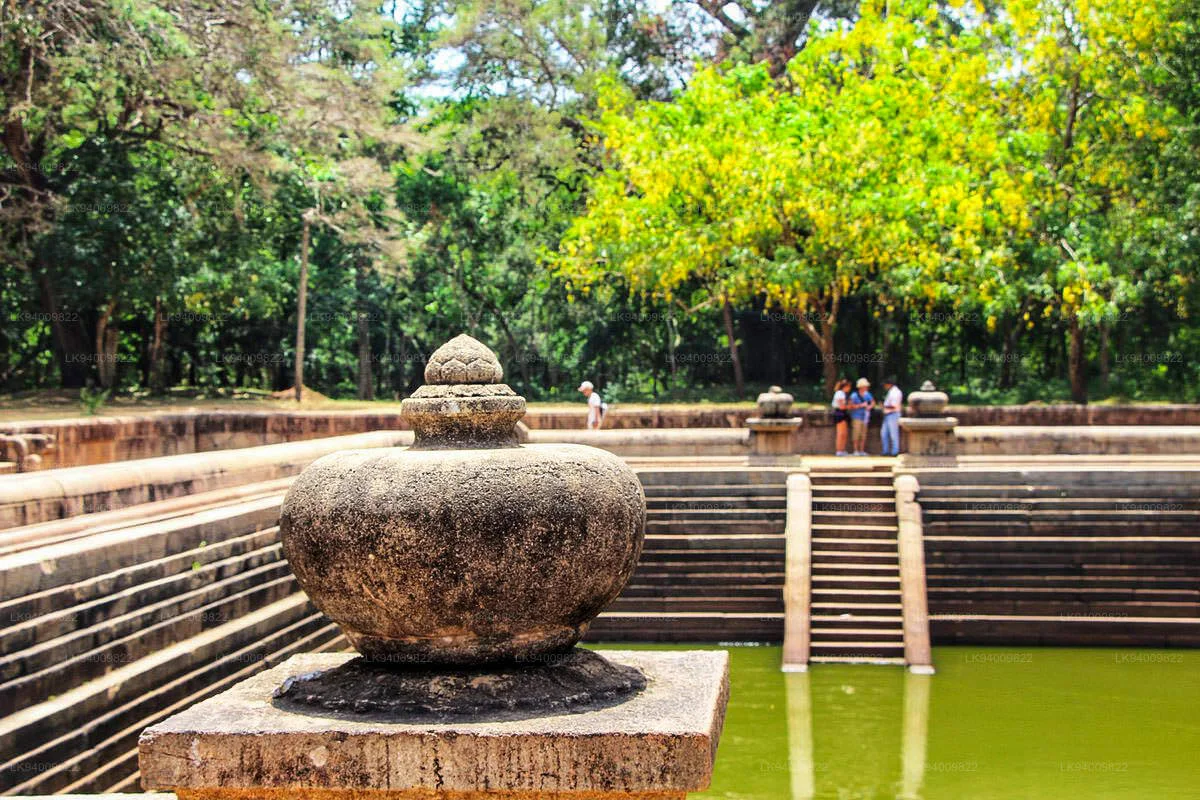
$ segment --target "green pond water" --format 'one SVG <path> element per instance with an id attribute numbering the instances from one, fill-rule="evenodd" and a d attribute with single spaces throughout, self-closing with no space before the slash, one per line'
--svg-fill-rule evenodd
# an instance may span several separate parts
<path id="1" fill-rule="evenodd" d="M 1200 798 L 1200 651 L 935 647 L 935 676 L 916 676 L 898 667 L 814 665 L 808 673 L 781 673 L 778 647 L 731 647 L 731 697 L 710 791 L 692 797 L 728 800 L 772 800 L 886 798 L 1055 798 Z"/>

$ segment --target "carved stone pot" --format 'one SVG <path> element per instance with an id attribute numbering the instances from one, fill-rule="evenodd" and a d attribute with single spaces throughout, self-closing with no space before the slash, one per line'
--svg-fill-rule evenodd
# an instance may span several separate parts
<path id="1" fill-rule="evenodd" d="M 280 524 L 284 552 L 302 587 L 317 606 L 338 624 L 356 649 L 369 659 L 382 662 L 466 664 L 533 659 L 574 646 L 592 619 L 624 589 L 641 553 L 645 522 L 645 498 L 637 477 L 621 459 L 602 450 L 576 445 L 517 445 L 513 427 L 524 413 L 525 401 L 500 382 L 502 369 L 491 351 L 470 337 L 460 335 L 434 353 L 425 371 L 426 384 L 401 406 L 417 435 L 413 448 L 338 452 L 315 461 L 295 481 L 284 500 Z"/>

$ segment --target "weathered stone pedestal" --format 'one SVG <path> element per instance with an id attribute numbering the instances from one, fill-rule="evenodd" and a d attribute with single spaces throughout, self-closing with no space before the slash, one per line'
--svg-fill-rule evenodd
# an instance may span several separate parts
<path id="1" fill-rule="evenodd" d="M 601 651 L 609 662 L 642 672 L 647 687 L 619 703 L 580 708 L 576 713 L 539 714 L 531 711 L 492 711 L 459 717 L 415 712 L 358 714 L 305 707 L 273 696 L 288 679 L 337 668 L 355 657 L 350 654 L 298 655 L 144 731 L 139 744 L 139 762 L 144 788 L 173 791 L 183 800 L 250 800 L 254 798 L 320 798 L 330 800 L 550 800 L 676 800 L 708 786 L 728 696 L 728 655 L 721 651 Z"/>
<path id="2" fill-rule="evenodd" d="M 780 386 L 771 386 L 769 391 L 759 395 L 757 399 L 758 416 L 747 419 L 745 424 L 750 431 L 751 452 L 753 456 L 784 456 L 794 454 L 797 450 L 798 438 L 797 433 L 804 419 L 790 417 L 790 407 L 793 402 L 792 394 L 784 393 Z"/>
<path id="3" fill-rule="evenodd" d="M 770 418 L 748 418 L 745 423 L 750 432 L 751 455 L 763 456 L 791 455 L 797 451 L 798 431 L 804 421 L 798 418 L 774 419 Z"/>
<path id="4" fill-rule="evenodd" d="M 909 406 L 913 416 L 902 417 L 898 423 L 906 435 L 906 452 L 900 461 L 927 463 L 931 461 L 952 460 L 957 452 L 957 440 L 954 432 L 959 420 L 943 415 L 949 398 L 944 392 L 938 391 L 931 381 L 925 381 L 920 390 L 909 395 Z"/>

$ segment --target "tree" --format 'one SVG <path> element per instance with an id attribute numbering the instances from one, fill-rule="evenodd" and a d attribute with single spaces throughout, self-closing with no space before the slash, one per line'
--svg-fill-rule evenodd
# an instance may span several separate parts
<path id="1" fill-rule="evenodd" d="M 593 183 L 587 213 L 571 227 L 556 263 L 561 273 L 587 287 L 619 273 L 633 290 L 671 298 L 682 288 L 698 284 L 702 303 L 746 302 L 759 297 L 792 315 L 817 349 L 827 392 L 832 390 L 840 362 L 835 337 L 844 298 L 873 280 L 897 297 L 955 301 L 956 277 L 982 258 L 980 210 L 987 196 L 1007 190 L 1008 177 L 983 179 L 970 169 L 965 151 L 995 140 L 995 118 L 942 98 L 987 74 L 988 61 L 979 41 L 947 30 L 935 12 L 885 15 L 881 7 L 867 6 L 859 23 L 818 34 L 787 69 L 793 91 L 777 86 L 765 65 L 700 71 L 675 103 L 637 102 L 614 86 L 604 97 L 604 112 L 596 127 L 613 157 L 613 166 Z"/>
<path id="2" fill-rule="evenodd" d="M 1002 39 L 1011 77 L 994 83 L 990 106 L 1008 125 L 1005 170 L 1022 179 L 1011 182 L 1017 194 L 1004 199 L 1004 207 L 1021 209 L 1031 218 L 1028 226 L 1000 228 L 1010 258 L 979 274 L 980 292 L 992 326 L 1002 317 L 1016 317 L 1015 325 L 1031 330 L 1038 319 L 1052 324 L 1067 337 L 1067 363 L 1071 395 L 1076 402 L 1087 402 L 1088 334 L 1098 334 L 1098 356 L 1107 374 L 1108 333 L 1123 314 L 1158 294 L 1170 307 L 1189 278 L 1177 268 L 1170 242 L 1187 239 L 1196 218 L 1185 221 L 1176 202 L 1154 202 L 1163 196 L 1152 187 L 1162 179 L 1167 153 L 1184 150 L 1187 126 L 1182 108 L 1162 99 L 1162 90 L 1173 78 L 1166 59 L 1182 45 L 1181 4 L 1168 0 L 1150 2 L 1063 0 L 1011 0 Z"/>

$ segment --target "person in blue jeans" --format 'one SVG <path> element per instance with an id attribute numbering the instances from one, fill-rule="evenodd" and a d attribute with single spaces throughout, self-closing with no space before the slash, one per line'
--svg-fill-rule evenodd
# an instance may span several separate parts
<path id="1" fill-rule="evenodd" d="M 851 419 L 851 431 L 853 450 L 853 456 L 867 456 L 866 449 L 867 433 L 871 410 L 874 406 L 874 399 L 869 390 L 870 382 L 865 378 L 859 378 L 856 383 L 856 390 L 851 395 L 847 404 Z"/>
<path id="2" fill-rule="evenodd" d="M 890 376 L 884 380 L 885 396 L 883 403 L 883 417 L 881 433 L 882 445 L 882 455 L 887 456 L 898 456 L 900 451 L 899 444 L 899 422 L 903 400 L 903 394 L 896 384 L 896 378 Z"/>

